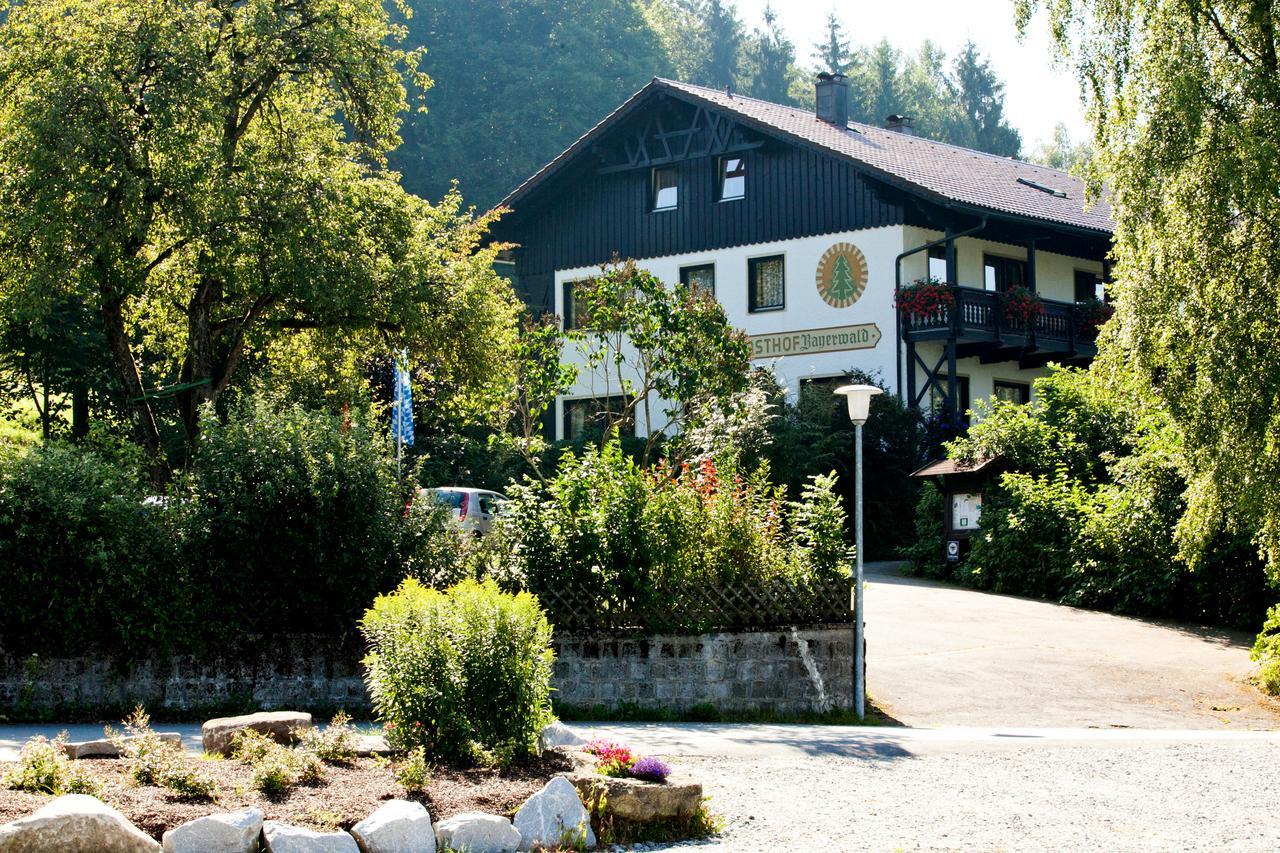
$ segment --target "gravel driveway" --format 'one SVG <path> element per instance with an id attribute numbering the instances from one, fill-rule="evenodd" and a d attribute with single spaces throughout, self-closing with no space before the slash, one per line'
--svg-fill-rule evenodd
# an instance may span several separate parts
<path id="1" fill-rule="evenodd" d="M 722 839 L 702 846 L 716 851 L 894 851 L 898 850 L 1031 851 L 1272 851 L 1280 849 L 1280 775 L 1275 771 L 1280 752 L 1275 744 L 1163 745 L 1102 749 L 1086 746 L 964 753 L 895 759 L 688 758 L 679 764 L 704 779 L 714 809 L 728 820 Z"/>
<path id="2" fill-rule="evenodd" d="M 710 851 L 895 851 L 899 850 L 1042 851 L 1272 851 L 1280 849 L 1280 733 L 1081 730 L 979 730 L 817 729 L 815 739 L 805 727 L 775 727 L 611 726 L 592 733 L 627 739 L 646 750 L 665 742 L 677 744 L 672 764 L 702 779 L 713 809 L 727 820 L 721 838 L 691 846 Z"/>

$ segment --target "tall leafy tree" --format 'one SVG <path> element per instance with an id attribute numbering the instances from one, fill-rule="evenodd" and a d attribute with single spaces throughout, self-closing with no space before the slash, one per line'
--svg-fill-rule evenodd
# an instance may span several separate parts
<path id="1" fill-rule="evenodd" d="M 160 416 L 153 386 L 164 384 L 175 397 L 188 445 L 196 439 L 200 404 L 218 399 L 235 378 L 246 351 L 302 328 L 343 336 L 352 346 L 405 346 L 463 392 L 488 384 L 481 356 L 511 325 L 511 304 L 479 244 L 486 222 L 463 215 L 456 195 L 435 206 L 406 194 L 384 164 L 405 105 L 405 79 L 429 86 L 416 67 L 417 53 L 394 46 L 403 34 L 376 0 L 198 0 L 180 5 L 158 0 L 32 0 L 10 7 L 0 26 L 0 287 L 42 299 L 81 298 L 96 311 L 137 438 L 160 470 Z"/>
<path id="2" fill-rule="evenodd" d="M 1189 484 L 1180 541 L 1195 554 L 1222 527 L 1254 533 L 1275 578 L 1280 579 L 1280 288 L 1280 86 L 1280 39 L 1272 0 L 1105 0 L 1063 0 L 1047 4 L 1050 30 L 1064 56 L 1078 71 L 1094 130 L 1099 178 L 1105 178 L 1118 225 L 1115 242 L 1117 315 L 1104 338 L 1101 368 L 1119 379 L 1132 369 L 1147 404 L 1162 408 L 1178 427 Z M 1034 0 L 1018 0 L 1019 24 L 1025 28 L 1040 4 Z"/>
<path id="3" fill-rule="evenodd" d="M 483 208 L 494 204 L 654 76 L 670 74 L 670 66 L 648 18 L 633 0 L 473 0 L 463 3 L 430 3 L 423 0 L 407 0 L 413 12 L 406 22 L 409 44 L 427 46 L 421 66 L 437 84 L 425 93 L 425 111 L 407 114 L 403 145 L 390 156 L 409 190 L 430 199 L 447 192 L 456 178 L 467 199 Z"/>
<path id="4" fill-rule="evenodd" d="M 1066 124 L 1060 123 L 1055 126 L 1053 133 L 1049 139 L 1041 141 L 1027 157 L 1033 162 L 1048 166 L 1055 169 L 1081 174 L 1087 174 L 1094 157 L 1093 147 L 1086 141 L 1073 140 Z"/>

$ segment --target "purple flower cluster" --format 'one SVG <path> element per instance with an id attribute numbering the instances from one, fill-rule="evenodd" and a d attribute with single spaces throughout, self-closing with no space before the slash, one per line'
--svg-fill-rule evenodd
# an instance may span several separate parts
<path id="1" fill-rule="evenodd" d="M 636 761 L 630 769 L 630 775 L 634 778 L 660 783 L 664 783 L 670 774 L 669 766 L 656 757 L 648 756 Z"/>

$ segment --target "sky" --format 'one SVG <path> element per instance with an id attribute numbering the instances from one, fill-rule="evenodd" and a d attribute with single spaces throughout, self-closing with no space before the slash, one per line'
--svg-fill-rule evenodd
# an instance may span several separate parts
<path id="1" fill-rule="evenodd" d="M 799 65 L 812 65 L 812 46 L 824 37 L 827 14 L 834 9 L 853 45 L 872 44 L 883 38 L 904 51 L 914 52 L 926 38 L 936 43 L 951 56 L 968 40 L 974 41 L 981 53 L 988 57 L 1006 86 L 1005 114 L 1022 135 L 1024 152 L 1050 137 L 1056 124 L 1065 123 L 1074 141 L 1088 137 L 1076 79 L 1068 69 L 1052 66 L 1052 51 L 1043 12 L 1031 24 L 1026 39 L 1020 43 L 1015 30 L 1012 0 L 881 0 L 869 3 L 826 0 L 772 0 L 771 4 L 783 29 L 795 44 Z M 763 26 L 762 12 L 768 0 L 737 0 L 738 9 L 748 29 Z"/>

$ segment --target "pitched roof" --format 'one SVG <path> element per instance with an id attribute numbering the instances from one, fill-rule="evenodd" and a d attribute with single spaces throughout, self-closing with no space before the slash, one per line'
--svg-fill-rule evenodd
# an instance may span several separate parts
<path id="1" fill-rule="evenodd" d="M 1084 182 L 1065 172 L 852 121 L 843 129 L 818 118 L 813 111 L 656 77 L 560 155 L 510 193 L 502 204 L 508 206 L 531 190 L 655 89 L 665 90 L 733 115 L 746 123 L 854 161 L 895 184 L 943 200 L 981 209 L 1109 234 L 1115 229 L 1109 204 L 1101 199 L 1086 211 Z"/>

